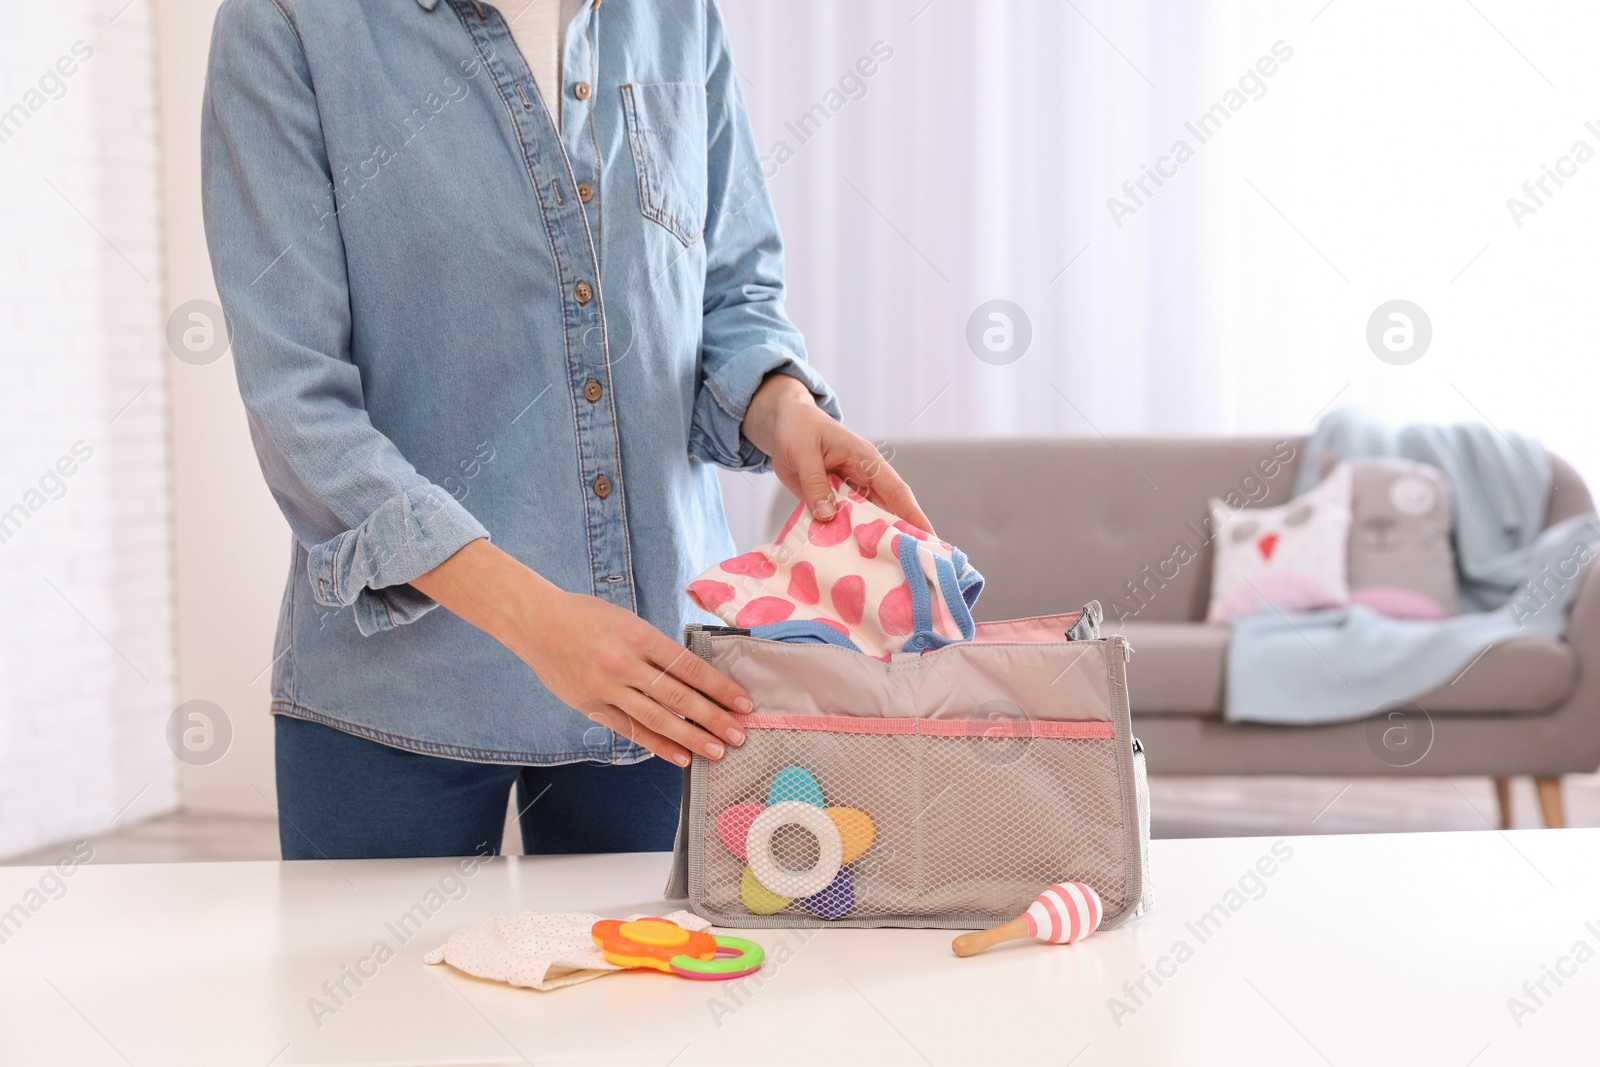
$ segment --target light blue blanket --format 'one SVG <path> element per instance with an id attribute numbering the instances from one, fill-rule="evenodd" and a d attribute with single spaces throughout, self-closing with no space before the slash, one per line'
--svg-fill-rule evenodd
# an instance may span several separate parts
<path id="1" fill-rule="evenodd" d="M 1396 456 L 1436 465 L 1448 475 L 1455 496 L 1455 543 L 1463 614 L 1439 621 L 1396 620 L 1379 615 L 1364 607 L 1286 614 L 1269 607 L 1234 621 L 1228 664 L 1227 720 L 1304 725 L 1358 719 L 1451 683 L 1470 684 L 1469 666 L 1491 645 L 1526 634 L 1562 635 L 1584 565 L 1600 551 L 1600 525 L 1593 514 L 1572 518 L 1543 531 L 1551 485 L 1548 460 L 1539 441 L 1479 424 L 1388 428 L 1343 409 L 1325 417 L 1307 442 L 1295 488 L 1297 496 L 1318 482 L 1317 456 L 1329 451 L 1343 458 Z"/>

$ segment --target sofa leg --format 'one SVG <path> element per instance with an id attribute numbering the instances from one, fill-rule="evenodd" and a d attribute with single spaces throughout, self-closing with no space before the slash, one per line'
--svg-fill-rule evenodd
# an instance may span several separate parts
<path id="1" fill-rule="evenodd" d="M 1500 829 L 1508 829 L 1512 824 L 1511 778 L 1502 776 L 1493 778 L 1497 803 Z"/>
<path id="2" fill-rule="evenodd" d="M 1535 784 L 1545 824 L 1549 828 L 1565 828 L 1565 821 L 1560 776 L 1535 777 Z"/>

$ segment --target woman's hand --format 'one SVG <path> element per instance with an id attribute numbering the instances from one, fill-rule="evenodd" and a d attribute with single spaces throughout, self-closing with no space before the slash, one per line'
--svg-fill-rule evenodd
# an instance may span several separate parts
<path id="1" fill-rule="evenodd" d="M 836 510 L 829 474 L 836 474 L 855 490 L 888 511 L 931 533 L 934 529 L 909 488 L 873 445 L 829 416 L 817 406 L 809 389 L 801 381 L 783 373 L 769 374 L 750 403 L 742 427 L 743 436 L 770 457 L 779 480 L 807 506 L 818 521 L 832 520 Z"/>
<path id="2" fill-rule="evenodd" d="M 494 637 L 523 660 L 554 695 L 593 720 L 681 766 L 689 763 L 691 750 L 715 759 L 724 755 L 724 744 L 741 745 L 745 735 L 734 713 L 752 711 L 751 699 L 744 689 L 631 612 L 592 596 L 565 592 L 484 538 L 467 544 L 443 564 L 410 584 Z"/>

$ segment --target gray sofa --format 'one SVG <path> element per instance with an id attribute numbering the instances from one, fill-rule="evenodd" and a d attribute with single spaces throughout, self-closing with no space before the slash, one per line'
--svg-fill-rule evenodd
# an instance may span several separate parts
<path id="1" fill-rule="evenodd" d="M 1600 768 L 1600 568 L 1589 568 L 1572 609 L 1568 639 L 1521 638 L 1490 648 L 1455 681 L 1398 708 L 1373 709 L 1383 720 L 1320 726 L 1237 725 L 1222 720 L 1228 628 L 1205 624 L 1212 552 L 1199 535 L 1210 497 L 1234 493 L 1266 507 L 1289 499 L 1306 439 L 1293 437 L 1061 438 L 894 442 L 884 448 L 944 537 L 963 548 L 989 580 L 976 613 L 983 620 L 1068 611 L 1093 598 L 1103 602 L 1107 630 L 1126 634 L 1135 651 L 1129 675 L 1135 726 L 1154 774 L 1376 776 L 1494 776 L 1506 819 L 1510 775 L 1534 776 L 1547 825 L 1563 825 L 1559 776 Z M 1547 523 L 1594 510 L 1588 490 L 1571 466 L 1552 456 L 1554 486 Z M 1294 453 L 1270 478 L 1262 476 L 1262 461 L 1286 452 Z M 1199 552 L 1186 566 L 1172 562 L 1180 541 Z"/>

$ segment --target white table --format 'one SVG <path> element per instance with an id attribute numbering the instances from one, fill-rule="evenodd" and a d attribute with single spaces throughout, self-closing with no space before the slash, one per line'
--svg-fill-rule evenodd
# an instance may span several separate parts
<path id="1" fill-rule="evenodd" d="M 1149 917 L 1068 948 L 1023 942 L 963 961 L 949 954 L 949 931 L 756 931 L 775 963 L 744 1004 L 713 1014 L 720 985 L 633 972 L 546 994 L 488 983 L 418 961 L 455 927 L 495 912 L 584 909 L 617 916 L 656 909 L 667 858 L 655 854 L 498 860 L 486 865 L 403 946 L 386 926 L 438 884 L 446 861 L 86 866 L 0 945 L 0 1064 L 181 1066 L 188 1065 L 626 1063 L 635 1064 L 1075 1064 L 1539 1064 L 1600 1062 L 1600 958 L 1562 961 L 1580 940 L 1600 953 L 1600 830 L 1288 838 L 1292 856 L 1203 943 L 1189 927 L 1272 850 L 1273 839 L 1160 841 L 1151 846 L 1157 908 Z M 382 939 L 399 951 L 318 1027 L 306 1002 Z M 1506 1003 L 1549 965 L 1574 972 L 1517 1025 Z M 47 868 L 0 868 L 0 909 L 24 898 Z M 1138 1004 L 1121 989 L 1149 966 L 1170 974 Z M 1136 1009 L 1114 1021 L 1109 995 Z M 1193 952 L 1181 963 L 1169 954 L 1181 939 Z"/>

